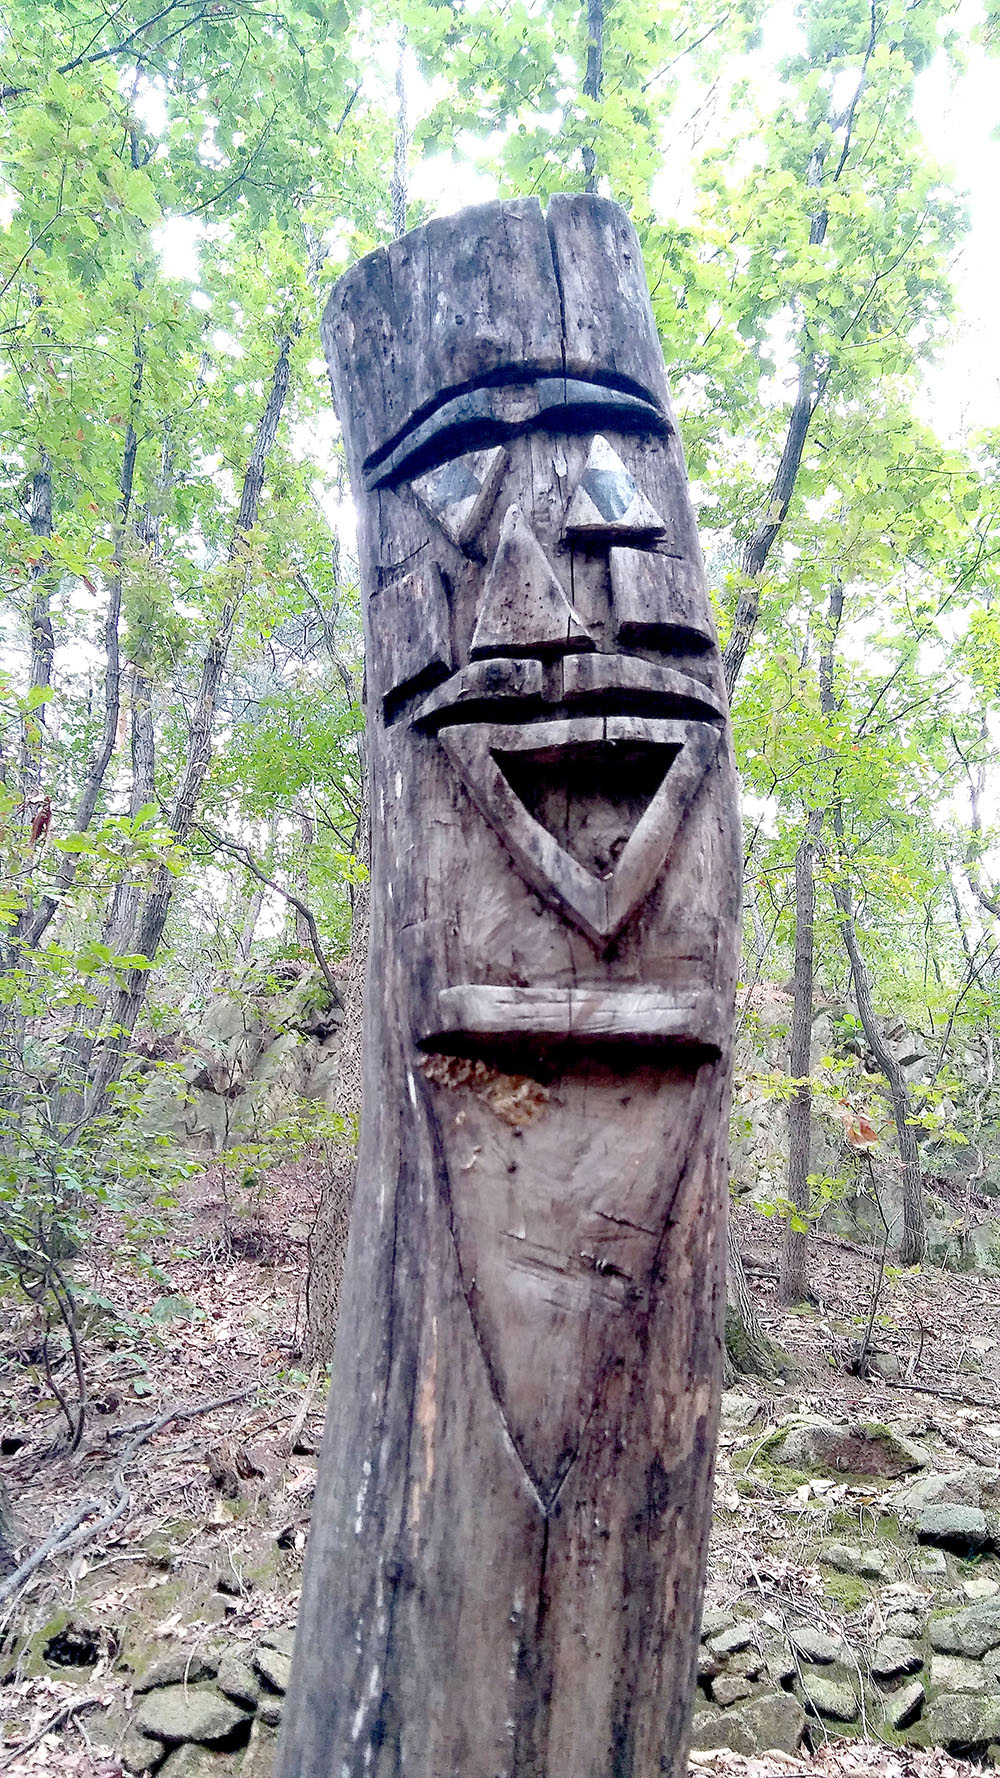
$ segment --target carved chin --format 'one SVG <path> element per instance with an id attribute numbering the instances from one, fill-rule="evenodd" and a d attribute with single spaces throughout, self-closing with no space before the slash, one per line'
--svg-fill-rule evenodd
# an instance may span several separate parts
<path id="1" fill-rule="evenodd" d="M 626 1074 L 586 1059 L 548 1085 L 537 1077 L 504 1073 L 484 1061 L 435 1055 L 421 1067 L 439 1143 L 462 1282 L 492 1387 L 514 1447 L 543 1504 L 549 1506 L 573 1461 L 600 1390 L 600 1380 L 630 1356 L 647 1320 L 656 1283 L 657 1257 L 704 1105 L 709 1068 L 641 1065 Z"/>

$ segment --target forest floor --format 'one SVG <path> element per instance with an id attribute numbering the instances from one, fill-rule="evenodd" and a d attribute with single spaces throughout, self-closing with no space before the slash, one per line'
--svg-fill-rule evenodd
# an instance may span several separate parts
<path id="1" fill-rule="evenodd" d="M 114 1515 L 69 1558 L 40 1564 L 12 1598 L 0 1590 L 0 1772 L 11 1778 L 60 1773 L 82 1778 L 119 1778 L 112 1733 L 127 1717 L 132 1677 L 118 1657 L 127 1636 L 132 1667 L 140 1645 L 153 1659 L 218 1637 L 247 1642 L 294 1624 L 323 1409 L 324 1380 L 298 1368 L 309 1236 L 319 1185 L 318 1163 L 273 1171 L 260 1200 L 232 1215 L 215 1171 L 188 1183 L 169 1238 L 150 1239 L 144 1273 L 124 1261 L 124 1230 L 110 1218 L 92 1246 L 84 1352 L 89 1400 L 82 1439 L 71 1453 L 54 1386 L 73 1404 L 73 1364 L 53 1336 L 47 1376 L 37 1310 L 6 1306 L 0 1345 L 0 1476 L 13 1503 L 13 1557 L 20 1562 L 88 1500 L 93 1508 L 84 1528 Z M 808 1490 L 783 1494 L 755 1479 L 748 1443 L 792 1410 L 878 1421 L 991 1466 L 1000 1466 L 1000 1297 L 995 1278 L 930 1271 L 883 1277 L 874 1319 L 875 1345 L 895 1381 L 850 1374 L 880 1270 L 872 1256 L 840 1240 L 818 1238 L 812 1245 L 813 1306 L 790 1314 L 776 1305 L 774 1283 L 780 1230 L 772 1222 L 741 1217 L 741 1238 L 765 1327 L 796 1367 L 789 1380 L 744 1380 L 729 1395 L 721 1442 L 708 1605 L 819 1596 L 819 1577 L 806 1552 Z M 832 1740 L 813 1756 L 750 1760 L 735 1754 L 693 1755 L 692 1773 L 730 1778 L 813 1773 L 824 1778 L 946 1778 L 972 1769 L 942 1753 Z M 874 1503 L 844 1484 L 830 1498 L 863 1524 Z"/>

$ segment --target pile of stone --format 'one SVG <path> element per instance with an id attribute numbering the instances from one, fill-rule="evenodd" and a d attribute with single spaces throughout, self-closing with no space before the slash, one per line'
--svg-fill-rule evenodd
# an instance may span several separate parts
<path id="1" fill-rule="evenodd" d="M 282 1629 L 262 1636 L 257 1644 L 232 1646 L 220 1653 L 181 1650 L 157 1662 L 134 1680 L 129 1730 L 120 1754 L 125 1771 L 134 1774 L 156 1773 L 159 1778 L 219 1778 L 220 1773 L 240 1774 L 240 1778 L 271 1778 L 284 1696 L 289 1678 L 294 1630 Z"/>
<path id="2" fill-rule="evenodd" d="M 788 1624 L 767 1611 L 751 1621 L 727 1612 L 708 1613 L 703 1626 L 693 1738 L 695 1748 L 726 1747 L 746 1755 L 772 1750 L 793 1754 L 805 1738 L 814 1746 L 831 1734 L 863 1734 L 866 1738 L 898 1740 L 1000 1759 L 1000 1595 L 980 1599 L 955 1612 L 927 1615 L 925 1599 L 915 1588 L 899 1582 L 884 1591 L 885 1630 L 871 1649 L 850 1645 L 843 1633 L 805 1620 Z"/>

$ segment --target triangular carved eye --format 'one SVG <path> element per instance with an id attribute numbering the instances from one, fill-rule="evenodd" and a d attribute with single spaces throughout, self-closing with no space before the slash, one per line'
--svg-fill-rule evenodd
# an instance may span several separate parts
<path id="1" fill-rule="evenodd" d="M 411 487 L 422 508 L 440 527 L 452 543 L 469 553 L 492 508 L 507 462 L 506 451 L 499 447 L 470 453 L 441 465 L 412 481 Z"/>
<path id="2" fill-rule="evenodd" d="M 566 523 L 566 532 L 583 537 L 623 539 L 627 537 L 650 536 L 662 533 L 665 528 L 663 520 L 637 486 L 626 466 L 604 436 L 598 434 L 592 441 L 582 477 L 570 503 Z"/>
<path id="3" fill-rule="evenodd" d="M 570 604 L 541 547 L 517 506 L 512 504 L 505 514 L 495 555 L 487 575 L 480 613 L 470 645 L 470 657 L 547 655 L 594 648 L 594 640 Z"/>

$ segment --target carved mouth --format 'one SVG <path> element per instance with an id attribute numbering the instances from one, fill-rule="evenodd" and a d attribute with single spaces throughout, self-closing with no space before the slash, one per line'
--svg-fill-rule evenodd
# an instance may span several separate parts
<path id="1" fill-rule="evenodd" d="M 439 729 L 438 738 L 480 810 L 500 836 L 524 879 L 602 948 L 614 938 L 649 893 L 663 869 L 686 811 L 717 751 L 722 731 L 718 720 L 579 714 L 569 717 L 515 722 L 453 721 Z"/>
<path id="2" fill-rule="evenodd" d="M 715 690 L 681 670 L 627 656 L 590 653 L 569 655 L 551 662 L 530 658 L 494 658 L 472 662 L 437 687 L 421 704 L 412 721 L 435 734 L 452 724 L 527 722 L 536 718 L 634 717 L 661 718 L 723 724 L 726 710 Z"/>

